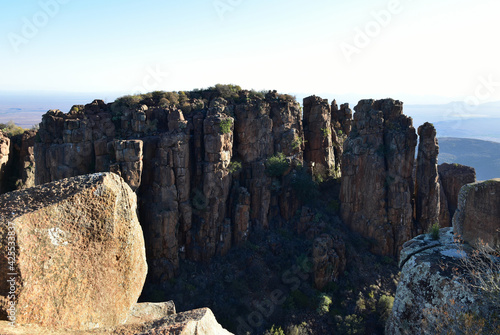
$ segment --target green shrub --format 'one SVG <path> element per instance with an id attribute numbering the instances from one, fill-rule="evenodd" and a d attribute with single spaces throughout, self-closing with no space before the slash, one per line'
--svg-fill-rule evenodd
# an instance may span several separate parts
<path id="1" fill-rule="evenodd" d="M 25 130 L 21 127 L 16 125 L 14 122 L 15 121 L 10 120 L 7 124 L 0 124 L 0 128 L 6 136 L 11 137 L 23 134 Z"/>
<path id="2" fill-rule="evenodd" d="M 380 316 L 382 323 L 386 323 L 385 322 L 391 313 L 394 302 L 394 297 L 385 295 L 381 295 L 379 299 L 377 305 L 377 311 Z"/>
<path id="3" fill-rule="evenodd" d="M 228 170 L 232 173 L 234 173 L 242 169 L 242 165 L 241 162 L 236 161 L 231 161 L 228 167 Z"/>
<path id="4" fill-rule="evenodd" d="M 439 238 L 439 233 L 440 227 L 438 222 L 436 222 L 430 227 L 429 228 L 428 233 L 433 240 L 438 240 Z"/>
<path id="5" fill-rule="evenodd" d="M 266 160 L 266 171 L 270 177 L 279 177 L 284 175 L 284 174 L 288 169 L 290 165 L 285 156 L 283 153 L 278 153 L 278 154 L 271 157 Z"/>
<path id="6" fill-rule="evenodd" d="M 301 148 L 304 143 L 306 142 L 303 137 L 300 137 L 298 138 L 292 142 L 292 148 L 295 150 Z"/>
<path id="7" fill-rule="evenodd" d="M 239 97 L 239 92 L 241 91 L 241 87 L 236 85 L 228 84 L 227 85 L 221 84 L 216 84 L 214 88 L 218 91 L 222 98 L 227 99 L 225 100 L 232 99 L 238 99 Z"/>
<path id="8" fill-rule="evenodd" d="M 329 128 L 322 128 L 321 130 L 323 134 L 323 137 L 326 138 L 330 136 L 331 134 L 331 129 Z"/>
<path id="9" fill-rule="evenodd" d="M 266 335 L 285 335 L 285 334 L 281 327 L 276 327 L 278 326 L 273 325 L 270 330 L 268 330 L 263 334 Z"/>
<path id="10" fill-rule="evenodd" d="M 328 313 L 330 308 L 331 303 L 332 305 L 332 301 L 331 297 L 325 294 L 321 294 L 319 297 L 319 302 L 317 310 L 317 313 L 320 315 L 324 315 Z"/>
<path id="11" fill-rule="evenodd" d="M 220 125 L 220 133 L 225 134 L 230 133 L 232 129 L 233 122 L 232 119 L 228 118 L 226 119 L 221 120 Z"/>

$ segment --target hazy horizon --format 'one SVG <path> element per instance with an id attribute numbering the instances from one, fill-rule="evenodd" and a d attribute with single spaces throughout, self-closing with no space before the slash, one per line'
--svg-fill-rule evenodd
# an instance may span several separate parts
<path id="1" fill-rule="evenodd" d="M 5 3 L 0 18 L 0 62 L 7 64 L 0 78 L 0 91 L 53 91 L 118 93 L 122 95 L 156 90 L 177 91 L 208 87 L 217 83 L 233 83 L 245 88 L 258 90 L 271 89 L 289 93 L 346 96 L 369 98 L 393 97 L 411 104 L 456 101 L 479 103 L 500 100 L 500 74 L 497 70 L 500 51 L 493 42 L 500 25 L 496 16 L 500 9 L 500 3 L 489 0 L 468 1 L 464 0 L 421 1 L 401 0 L 356 0 L 349 2 L 318 0 L 307 2 L 295 0 L 262 1 L 194 0 L 188 3 L 154 0 L 145 3 L 111 0 L 104 3 L 93 0 L 82 2 L 66 0 L 29 1 Z"/>

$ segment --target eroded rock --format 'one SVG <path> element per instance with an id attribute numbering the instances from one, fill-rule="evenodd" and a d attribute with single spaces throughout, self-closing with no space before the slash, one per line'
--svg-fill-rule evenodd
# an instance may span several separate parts
<path id="1" fill-rule="evenodd" d="M 414 163 L 414 156 L 417 137 L 412 124 L 412 119 L 402 113 L 403 103 L 390 99 L 384 100 L 361 100 L 355 108 L 353 128 L 345 144 L 342 159 L 341 206 L 341 215 L 345 224 L 365 237 L 374 240 L 372 252 L 385 255 L 397 255 L 403 244 L 412 237 L 414 232 L 412 198 L 414 190 L 412 174 Z"/>
<path id="2" fill-rule="evenodd" d="M 439 222 L 440 208 L 440 195 L 441 193 L 439 180 L 437 160 L 438 158 L 439 148 L 436 136 L 436 131 L 433 125 L 427 122 L 418 128 L 418 134 L 420 139 L 419 143 L 416 170 L 416 219 L 419 225 L 419 234 L 426 232 L 429 227 Z M 443 222 L 442 227 L 446 226 Z"/>
<path id="3" fill-rule="evenodd" d="M 479 311 L 477 300 L 463 281 L 457 280 L 457 276 L 460 272 L 460 259 L 466 255 L 463 246 L 454 242 L 453 228 L 445 228 L 440 230 L 440 236 L 438 240 L 432 240 L 428 234 L 421 235 L 405 243 L 400 257 L 401 277 L 397 289 L 392 312 L 386 324 L 386 333 L 395 335 L 404 334 L 436 334 L 438 326 L 445 330 L 449 326 L 447 322 L 455 323 L 459 314 L 454 315 L 454 310 L 463 313 L 470 311 Z"/>
<path id="4" fill-rule="evenodd" d="M 476 181 L 476 174 L 474 168 L 454 163 L 453 164 L 444 163 L 438 166 L 439 177 L 446 197 L 449 211 L 449 217 L 452 218 L 458 206 L 458 197 L 461 187 L 465 185 Z"/>

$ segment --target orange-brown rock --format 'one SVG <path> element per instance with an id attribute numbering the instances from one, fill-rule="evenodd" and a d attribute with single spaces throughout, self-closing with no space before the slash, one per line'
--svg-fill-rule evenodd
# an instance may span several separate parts
<path id="1" fill-rule="evenodd" d="M 458 201 L 458 207 L 453 218 L 453 227 L 456 234 L 460 236 L 463 240 L 474 246 L 483 243 L 488 244 L 491 248 L 496 248 L 500 247 L 500 179 L 494 179 L 486 181 L 473 183 L 462 186 L 460 191 Z"/>
<path id="2" fill-rule="evenodd" d="M 474 168 L 454 163 L 454 164 L 444 163 L 438 166 L 439 177 L 446 197 L 449 211 L 449 217 L 453 218 L 456 209 L 458 205 L 458 197 L 461 187 L 465 185 L 476 181 L 476 174 Z"/>
<path id="3" fill-rule="evenodd" d="M 416 233 L 421 234 L 427 232 L 428 228 L 434 224 L 439 222 L 440 210 L 440 187 L 437 162 L 439 150 L 438 142 L 436 136 L 436 131 L 433 125 L 427 122 L 418 128 L 419 141 L 416 171 L 416 201 L 415 205 L 416 215 L 416 219 L 419 231 Z"/>
<path id="4" fill-rule="evenodd" d="M 414 231 L 412 197 L 414 190 L 412 174 L 417 136 L 412 125 L 412 119 L 402 113 L 403 106 L 402 102 L 389 99 L 384 100 L 361 100 L 355 108 L 353 128 L 344 146 L 344 152 L 342 160 L 341 201 L 341 215 L 344 222 L 353 230 L 370 239 L 374 240 L 373 252 L 386 255 L 397 255 L 403 243 L 411 238 Z"/>
<path id="5" fill-rule="evenodd" d="M 10 146 L 10 140 L 0 129 L 0 193 L 4 192 L 6 187 L 5 184 L 5 171 L 7 167 L 7 164 L 9 160 Z"/>
<path id="6" fill-rule="evenodd" d="M 147 270 L 142 230 L 136 215 L 136 197 L 129 187 L 119 176 L 109 173 L 102 173 L 67 179 L 20 191 L 11 192 L 0 196 L 0 226 L 1 246 L 0 265 L 3 270 L 0 275 L 1 317 L 14 316 L 16 324 L 32 324 L 53 329 L 63 328 L 85 330 L 101 327 L 114 326 L 125 321 L 129 312 L 141 293 Z M 15 300 L 16 312 L 12 314 L 8 309 Z"/>

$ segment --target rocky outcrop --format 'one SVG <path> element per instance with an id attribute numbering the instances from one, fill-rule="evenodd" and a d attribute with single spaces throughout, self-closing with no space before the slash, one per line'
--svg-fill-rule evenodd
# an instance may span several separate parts
<path id="1" fill-rule="evenodd" d="M 305 160 L 310 163 L 314 174 L 323 176 L 327 176 L 335 166 L 335 160 L 332 137 L 331 114 L 330 106 L 328 100 L 315 96 L 311 96 L 304 99 L 303 103 L 304 107 L 304 116 Z"/>
<path id="2" fill-rule="evenodd" d="M 476 181 L 476 176 L 474 168 L 454 163 L 454 164 L 444 163 L 438 166 L 439 177 L 441 182 L 447 202 L 449 213 L 449 217 L 452 218 L 458 206 L 458 197 L 461 187 L 465 185 Z"/>
<path id="3" fill-rule="evenodd" d="M 212 89 L 197 92 L 162 93 L 120 98 L 111 105 L 98 100 L 85 106 L 74 106 L 68 115 L 54 110 L 44 115 L 35 149 L 37 166 L 35 179 L 38 184 L 85 173 L 111 171 L 121 175 L 138 196 L 140 220 L 144 230 L 148 257 L 152 265 L 150 280 L 161 281 L 174 277 L 178 269 L 180 257 L 204 262 L 219 254 L 225 254 L 232 245 L 246 240 L 253 227 L 270 228 L 291 219 L 301 205 L 292 187 L 292 177 L 289 170 L 284 176 L 269 176 L 266 171 L 266 162 L 269 157 L 283 153 L 291 165 L 303 163 L 304 141 L 300 105 L 290 97 L 271 92 L 264 96 L 241 90 L 229 97 Z"/>
<path id="4" fill-rule="evenodd" d="M 327 234 L 323 234 L 314 240 L 313 247 L 313 262 L 314 284 L 317 289 L 321 290 L 329 283 L 336 280 L 344 271 L 346 266 L 345 249 L 345 245 L 343 241 L 340 237 L 333 237 Z"/>
<path id="5" fill-rule="evenodd" d="M 477 300 L 468 287 L 464 286 L 464 282 L 455 279 L 460 272 L 460 259 L 466 255 L 462 246 L 454 242 L 453 228 L 445 228 L 440 230 L 440 236 L 438 240 L 432 240 L 428 234 L 418 236 L 405 244 L 400 257 L 401 276 L 396 293 L 392 313 L 387 322 L 386 334 L 436 334 L 439 326 L 446 330 L 447 324 L 450 320 L 446 320 L 445 312 L 451 317 L 453 322 L 457 322 L 458 314 L 454 315 L 455 311 L 465 312 L 478 310 Z"/>
<path id="6" fill-rule="evenodd" d="M 483 242 L 493 248 L 500 248 L 500 178 L 487 181 L 474 183 L 463 186 L 460 191 L 458 201 L 458 207 L 453 218 L 453 226 L 456 233 L 466 242 L 472 245 L 481 245 Z"/>
<path id="7" fill-rule="evenodd" d="M 0 321 L 0 333 L 7 335 L 36 334 L 55 335 L 88 335 L 92 334 L 113 335 L 147 335 L 151 334 L 166 335 L 178 334 L 181 335 L 232 335 L 218 323 L 210 309 L 206 308 L 199 309 L 181 313 L 175 313 L 175 306 L 170 302 L 157 304 L 142 303 L 135 306 L 125 324 L 112 327 L 100 328 L 89 331 L 73 331 L 67 330 L 61 331 L 39 327 L 34 325 L 20 326 L 13 327 L 4 321 Z"/>
<path id="8" fill-rule="evenodd" d="M 361 100 L 355 108 L 354 120 L 352 130 L 344 146 L 344 153 L 342 157 L 341 214 L 344 223 L 353 230 L 374 241 L 373 252 L 385 255 L 397 255 L 404 242 L 412 238 L 414 229 L 412 198 L 414 191 L 412 174 L 417 136 L 412 125 L 412 119 L 402 114 L 402 102 L 389 99 L 384 100 Z"/>
<path id="9" fill-rule="evenodd" d="M 0 196 L 1 268 L 10 270 L 0 273 L 1 308 L 3 320 L 12 315 L 11 306 L 15 300 L 15 323 L 20 324 L 34 324 L 55 329 L 65 328 L 83 330 L 116 325 L 125 321 L 130 309 L 137 301 L 146 277 L 147 268 L 142 230 L 136 215 L 136 196 L 119 176 L 105 173 L 70 178 L 21 191 L 16 191 Z"/>
<path id="10" fill-rule="evenodd" d="M 5 181 L 6 176 L 5 171 L 7 167 L 7 164 L 9 160 L 10 144 L 10 140 L 0 129 L 0 193 L 1 193 L 5 192 L 6 184 L 5 186 L 6 180 Z"/>
<path id="11" fill-rule="evenodd" d="M 428 228 L 439 221 L 440 211 L 440 195 L 441 193 L 439 180 L 437 159 L 438 159 L 439 148 L 436 136 L 436 131 L 433 125 L 427 122 L 418 128 L 419 142 L 416 169 L 416 195 L 415 200 L 416 220 L 418 224 L 418 234 L 427 232 Z"/>

